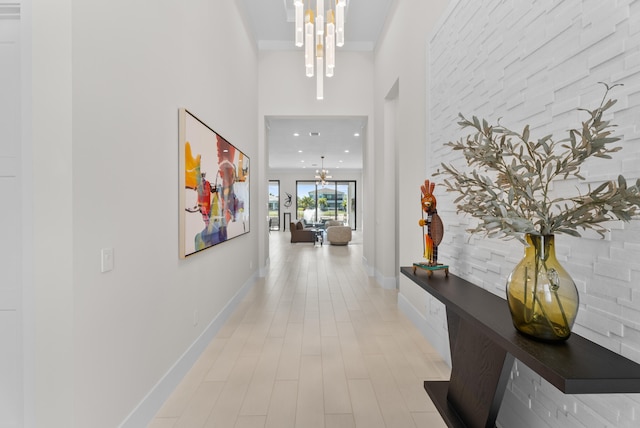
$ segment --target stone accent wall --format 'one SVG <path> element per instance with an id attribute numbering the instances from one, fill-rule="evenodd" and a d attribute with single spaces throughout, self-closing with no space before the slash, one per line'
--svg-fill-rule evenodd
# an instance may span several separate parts
<path id="1" fill-rule="evenodd" d="M 493 123 L 499 118 L 504 125 L 518 131 L 530 123 L 532 137 L 538 138 L 551 133 L 558 139 L 564 138 L 568 129 L 578 127 L 585 116 L 578 108 L 595 108 L 603 97 L 604 87 L 597 82 L 623 83 L 609 95 L 619 100 L 609 117 L 616 125 L 623 149 L 611 160 L 591 160 L 581 169 L 586 182 L 595 185 L 623 174 L 634 181 L 640 177 L 640 0 L 541 0 L 529 2 L 501 0 L 453 1 L 430 40 L 430 80 L 428 84 L 430 119 L 427 170 L 433 172 L 444 162 L 465 166 L 460 154 L 443 147 L 443 143 L 468 135 L 457 126 L 457 114 L 482 117 Z M 556 238 L 558 258 L 572 275 L 579 289 L 581 303 L 575 331 L 595 342 L 640 363 L 640 220 L 629 223 L 612 222 L 604 240 L 594 233 L 585 233 L 581 239 L 559 234 Z M 618 395 L 564 395 L 521 363 L 516 361 L 498 422 L 503 427 L 636 427 L 640 425 L 640 394 Z M 445 238 L 439 248 L 439 261 L 450 264 L 452 272 L 500 296 L 504 296 L 506 278 L 523 253 L 521 244 L 472 236 L 465 232 L 474 219 L 455 214 L 454 196 L 437 187 L 438 208 L 445 225 Z M 584 191 L 587 184 L 569 180 L 556 183 L 553 190 L 557 194 L 574 194 L 577 186 Z M 427 325 L 445 327 L 444 310 L 428 310 Z M 427 297 L 426 308 L 437 305 Z M 433 332 L 442 337 L 444 331 Z"/>

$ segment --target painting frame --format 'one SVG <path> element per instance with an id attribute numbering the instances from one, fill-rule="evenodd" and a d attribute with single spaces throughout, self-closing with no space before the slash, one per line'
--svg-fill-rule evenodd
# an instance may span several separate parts
<path id="1" fill-rule="evenodd" d="M 179 258 L 184 258 L 250 232 L 250 158 L 236 146 L 185 108 L 179 108 Z"/>

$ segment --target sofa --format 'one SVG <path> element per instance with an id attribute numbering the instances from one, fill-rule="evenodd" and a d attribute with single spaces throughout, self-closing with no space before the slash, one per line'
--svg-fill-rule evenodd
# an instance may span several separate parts
<path id="1" fill-rule="evenodd" d="M 331 219 L 333 220 L 326 220 L 324 224 L 325 231 L 328 227 L 335 226 L 342 226 L 345 224 L 341 221 Z"/>
<path id="2" fill-rule="evenodd" d="M 309 228 L 305 228 L 301 222 L 291 222 L 290 224 L 291 238 L 290 243 L 303 242 L 315 242 L 316 234 L 315 230 Z"/>
<path id="3" fill-rule="evenodd" d="M 342 226 L 330 226 L 326 228 L 327 241 L 334 245 L 347 245 L 351 241 L 352 237 L 352 230 L 350 226 Z"/>

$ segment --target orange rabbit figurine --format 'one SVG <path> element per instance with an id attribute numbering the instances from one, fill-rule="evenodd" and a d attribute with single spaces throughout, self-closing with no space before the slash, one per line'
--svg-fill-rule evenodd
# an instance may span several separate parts
<path id="1" fill-rule="evenodd" d="M 424 257 L 428 263 L 418 263 L 414 264 L 414 274 L 416 266 L 428 270 L 429 276 L 433 270 L 444 269 L 448 276 L 448 267 L 437 263 L 438 250 L 438 246 L 442 240 L 444 232 L 443 224 L 437 212 L 437 202 L 433 193 L 435 189 L 435 183 L 426 180 L 421 187 L 421 199 L 422 217 L 419 221 L 419 224 L 422 228 L 427 227 L 427 232 L 424 236 Z"/>

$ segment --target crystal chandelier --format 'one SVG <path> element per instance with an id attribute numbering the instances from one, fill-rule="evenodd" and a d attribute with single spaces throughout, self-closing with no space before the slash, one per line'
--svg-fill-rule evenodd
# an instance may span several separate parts
<path id="1" fill-rule="evenodd" d="M 325 156 L 321 156 L 322 162 L 322 169 L 320 170 L 316 170 L 316 185 L 317 185 L 321 184 L 326 186 L 327 182 L 326 180 L 331 178 L 333 177 L 329 175 L 329 170 L 324 169 L 324 163 L 323 165 L 324 157 Z"/>
<path id="2" fill-rule="evenodd" d="M 342 47 L 344 43 L 344 20 L 346 0 L 328 0 L 329 7 L 325 12 L 324 5 L 324 0 L 315 0 L 315 16 L 311 4 L 311 0 L 307 0 L 307 6 L 305 11 L 303 0 L 294 0 L 295 12 L 295 45 L 299 47 L 304 46 L 306 74 L 309 78 L 314 76 L 314 58 L 315 60 L 315 71 L 317 82 L 317 100 L 323 100 L 323 76 L 332 77 L 334 73 L 335 63 L 335 46 Z M 335 1 L 335 12 L 332 5 Z"/>

